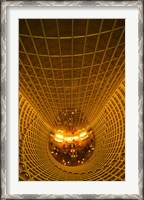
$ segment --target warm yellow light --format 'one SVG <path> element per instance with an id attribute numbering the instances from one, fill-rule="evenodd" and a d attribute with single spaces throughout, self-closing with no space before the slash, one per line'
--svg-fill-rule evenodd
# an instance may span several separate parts
<path id="1" fill-rule="evenodd" d="M 67 141 L 78 140 L 79 138 L 79 136 L 72 136 L 70 137 L 65 137 L 64 140 Z"/>
<path id="2" fill-rule="evenodd" d="M 86 135 L 80 139 L 83 140 L 84 140 L 88 138 L 90 136 Z"/>
<path id="3" fill-rule="evenodd" d="M 61 139 L 63 139 L 63 135 L 59 134 L 56 134 L 56 138 Z"/>
<path id="4" fill-rule="evenodd" d="M 63 142 L 63 140 L 58 138 L 55 138 L 55 141 L 58 142 Z"/>
<path id="5" fill-rule="evenodd" d="M 75 140 L 78 140 L 79 138 L 79 136 L 73 136 L 71 137 Z"/>
<path id="6" fill-rule="evenodd" d="M 87 134 L 88 133 L 84 132 L 80 134 L 80 137 L 83 137 L 87 135 Z"/>
<path id="7" fill-rule="evenodd" d="M 72 141 L 74 139 L 71 137 L 65 137 L 64 140 L 68 141 Z"/>
<path id="8" fill-rule="evenodd" d="M 59 130 L 56 132 L 60 132 L 63 133 L 63 130 Z"/>
<path id="9" fill-rule="evenodd" d="M 77 140 L 77 142 L 80 138 L 80 140 L 84 140 L 89 137 L 87 132 L 83 130 L 79 130 L 78 133 L 79 131 L 79 135 L 75 135 L 69 136 L 63 135 L 64 133 L 65 132 L 61 130 L 57 130 L 57 133 L 55 135 L 55 139 L 54 137 L 55 141 L 60 142 L 65 142 L 63 141 L 72 142 L 73 140 Z"/>

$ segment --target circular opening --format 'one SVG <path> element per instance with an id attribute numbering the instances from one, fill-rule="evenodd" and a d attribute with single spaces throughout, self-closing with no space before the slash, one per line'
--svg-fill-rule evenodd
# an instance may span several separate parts
<path id="1" fill-rule="evenodd" d="M 57 161 L 63 165 L 68 166 L 77 166 L 83 164 L 89 159 L 92 154 L 93 153 L 95 144 L 94 143 L 94 135 L 92 130 L 88 131 L 87 131 L 84 129 L 73 132 L 71 132 L 67 133 L 62 130 L 58 130 L 56 133 L 51 133 L 50 137 L 49 144 L 50 151 L 52 155 Z"/>

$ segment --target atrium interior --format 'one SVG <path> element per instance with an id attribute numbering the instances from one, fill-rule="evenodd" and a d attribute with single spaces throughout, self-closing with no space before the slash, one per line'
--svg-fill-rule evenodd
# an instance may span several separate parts
<path id="1" fill-rule="evenodd" d="M 125 181 L 125 19 L 19 19 L 19 181 Z"/>

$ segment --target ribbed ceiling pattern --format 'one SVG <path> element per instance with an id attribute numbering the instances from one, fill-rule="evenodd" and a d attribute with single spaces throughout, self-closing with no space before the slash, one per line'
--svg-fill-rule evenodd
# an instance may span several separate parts
<path id="1" fill-rule="evenodd" d="M 124 180 L 124 85 L 125 63 L 125 20 L 121 19 L 57 19 L 40 20 L 36 19 L 19 19 L 19 67 L 20 71 L 19 75 L 20 91 L 20 153 L 20 164 L 26 167 L 21 167 L 20 176 L 22 180 L 32 179 L 33 180 Z M 80 128 L 89 126 L 94 129 L 97 147 L 91 160 L 86 164 L 78 168 L 69 168 L 69 170 L 54 161 L 49 154 L 48 139 L 50 131 L 54 131 L 65 126 L 74 128 L 78 125 Z M 117 163 L 119 175 L 113 174 L 112 160 Z M 74 111 L 75 113 L 75 118 L 72 123 L 68 121 Z M 103 176 L 96 173 L 96 169 L 105 171 Z M 36 167 L 40 174 L 34 175 Z M 54 166 L 55 177 L 51 171 Z M 111 149 L 115 146 L 117 153 Z M 103 148 L 103 150 L 99 152 L 98 148 Z M 63 173 L 58 175 L 60 169 Z M 34 138 L 39 138 L 37 143 Z M 80 171 L 85 174 L 80 176 Z M 41 159 L 42 151 L 44 156 Z M 67 116 L 63 115 L 67 112 Z M 27 172 L 27 179 L 25 174 Z"/>
<path id="2" fill-rule="evenodd" d="M 124 20 L 20 20 L 20 88 L 39 112 L 43 118 L 53 129 L 59 127 L 57 118 L 60 112 L 62 112 L 67 108 L 80 110 L 87 118 L 89 125 L 91 124 L 107 100 L 115 90 L 121 81 L 124 75 Z M 85 126 L 86 122 L 79 117 L 79 123 Z"/>

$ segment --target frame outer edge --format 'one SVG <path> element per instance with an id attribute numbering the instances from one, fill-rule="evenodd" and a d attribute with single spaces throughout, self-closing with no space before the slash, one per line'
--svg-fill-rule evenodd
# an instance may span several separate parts
<path id="1" fill-rule="evenodd" d="M 1 71 L 1 86 L 2 90 L 1 95 L 1 114 L 2 118 L 1 125 L 1 178 L 1 200 L 8 199 L 46 199 L 54 199 L 59 198 L 70 199 L 68 198 L 75 199 L 87 199 L 85 198 L 94 199 L 106 199 L 104 198 L 111 199 L 118 198 L 129 199 L 127 198 L 143 200 L 143 191 L 143 162 L 142 164 L 143 157 L 143 123 L 142 119 L 143 115 L 143 72 L 143 33 L 143 4 L 141 0 L 132 2 L 128 1 L 114 2 L 116 1 L 90 1 L 92 2 L 84 1 L 63 1 L 59 2 L 55 1 L 46 2 L 38 1 L 39 2 L 33 1 L 30 2 L 26 1 L 2 1 L 1 4 L 1 56 L 2 60 Z M 14 195 L 8 195 L 6 191 L 6 155 L 7 157 L 6 150 L 6 111 L 7 113 L 6 106 L 6 69 L 7 71 L 6 62 L 6 45 L 7 47 L 6 40 L 6 8 L 9 6 L 25 6 L 23 5 L 42 6 L 98 6 L 138 6 L 139 12 L 139 18 L 138 22 L 139 30 L 138 40 L 139 66 L 138 82 L 139 88 L 139 94 L 138 98 L 139 106 L 139 131 L 138 135 L 139 151 L 139 172 L 138 177 L 139 195 L 134 194 L 130 195 L 125 194 L 123 195 L 102 195 L 104 194 L 96 195 L 97 194 L 91 195 L 90 194 L 84 195 L 80 195 L 74 194 L 70 195 L 66 194 L 62 195 L 53 195 L 55 194 L 47 195 L 18 195 L 20 194 Z"/>
<path id="2" fill-rule="evenodd" d="M 6 22 L 6 4 L 2 2 L 1 3 L 1 40 L 1 61 L 2 59 L 1 68 L 1 114 L 2 118 L 1 123 L 1 196 L 3 200 L 6 193 L 6 28 L 5 30 Z"/>
<path id="3" fill-rule="evenodd" d="M 140 195 L 139 199 L 141 200 L 144 198 L 143 193 L 143 157 L 143 2 L 141 1 L 139 1 L 139 7 L 138 5 L 139 10 L 138 23 L 138 52 L 139 58 L 138 69 L 138 111 L 139 117 L 138 137 L 138 151 L 139 155 L 138 160 L 138 183 L 139 195 Z"/>

